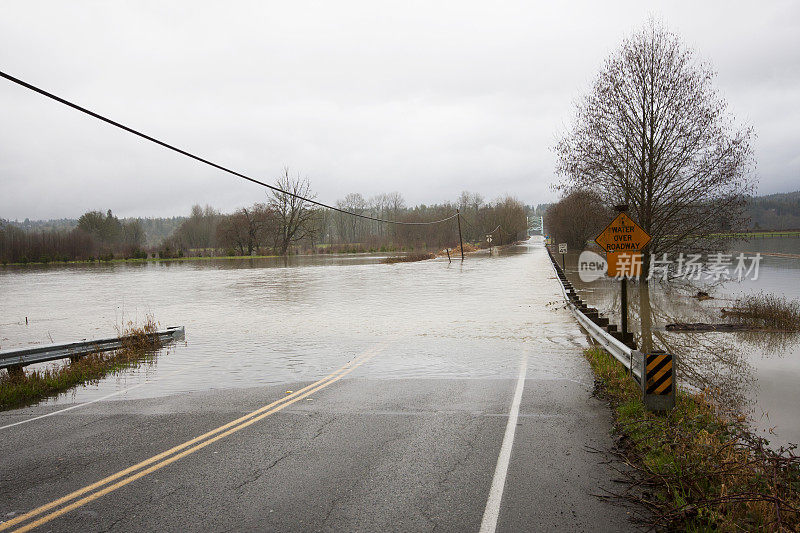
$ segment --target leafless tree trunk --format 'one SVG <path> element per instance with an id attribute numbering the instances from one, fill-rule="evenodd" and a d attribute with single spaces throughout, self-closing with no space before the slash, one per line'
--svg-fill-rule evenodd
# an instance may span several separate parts
<path id="1" fill-rule="evenodd" d="M 753 155 L 750 143 L 753 133 L 751 128 L 736 129 L 726 110 L 726 104 L 711 85 L 715 74 L 708 65 L 697 62 L 692 51 L 684 47 L 679 38 L 652 19 L 643 29 L 624 41 L 620 49 L 607 60 L 590 93 L 578 106 L 573 127 L 557 145 L 558 171 L 564 178 L 562 189 L 585 188 L 597 191 L 609 205 L 628 203 L 633 216 L 653 238 L 649 251 L 655 254 L 687 250 L 705 252 L 722 248 L 726 240 L 719 232 L 745 227 L 744 198 L 754 190 Z"/>
<path id="2" fill-rule="evenodd" d="M 367 203 L 363 196 L 359 193 L 348 193 L 345 198 L 337 203 L 337 207 L 344 210 L 361 215 L 367 210 Z M 350 215 L 344 215 L 348 227 L 344 228 L 350 231 L 350 235 L 348 240 L 352 243 L 358 243 L 363 233 L 363 220 L 358 217 Z"/>
<path id="3" fill-rule="evenodd" d="M 279 251 L 281 255 L 287 255 L 290 245 L 307 237 L 313 229 L 311 222 L 314 215 L 314 211 L 309 203 L 295 196 L 279 192 L 273 191 L 270 198 L 269 206 L 274 212 L 278 222 Z M 298 177 L 291 178 L 287 166 L 282 176 L 275 182 L 278 188 L 301 197 L 313 199 L 309 180 Z"/>

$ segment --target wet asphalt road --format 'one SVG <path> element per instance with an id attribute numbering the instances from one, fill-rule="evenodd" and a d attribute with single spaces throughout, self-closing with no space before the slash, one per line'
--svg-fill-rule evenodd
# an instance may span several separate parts
<path id="1" fill-rule="evenodd" d="M 310 531 L 478 531 L 503 437 L 515 382 L 511 380 L 372 380 L 353 375 L 248 427 L 41 526 L 42 531 L 241 530 Z M 6 519 L 35 508 L 230 421 L 286 392 L 273 387 L 125 402 L 102 403 L 6 430 L 2 446 L 2 511 Z M 608 409 L 592 397 L 584 384 L 560 379 L 527 379 L 498 524 L 498 531 L 628 530 L 625 510 L 592 497 L 603 487 L 611 488 L 612 470 L 590 448 L 606 449 L 610 446 Z"/>
<path id="2" fill-rule="evenodd" d="M 574 339 L 582 338 L 577 325 L 568 318 L 568 312 L 549 305 L 559 291 L 541 253 L 532 256 L 541 298 L 532 300 L 533 310 L 561 328 L 550 337 L 509 344 L 465 339 L 474 361 L 496 362 L 499 350 L 512 365 L 508 377 L 485 378 L 443 377 L 386 378 L 381 371 L 381 360 L 401 357 L 410 344 L 403 338 L 385 337 L 366 349 L 370 357 L 304 397 L 297 394 L 308 382 L 179 394 L 152 398 L 100 402 L 0 430 L 0 518 L 8 531 L 31 524 L 39 531 L 479 531 L 489 498 L 523 361 L 527 364 L 509 463 L 503 481 L 496 531 L 624 531 L 633 529 L 626 510 L 592 496 L 614 488 L 615 473 L 606 456 L 594 452 L 612 447 L 610 409 L 591 395 L 593 376 Z M 26 408 L 0 413 L 0 427 L 69 407 L 61 404 Z M 283 402 L 254 416 L 170 453 L 164 452 L 277 401 Z M 88 487 L 82 492 L 43 510 L 44 505 Z M 91 486 L 114 474 L 114 479 Z M 34 509 L 35 516 L 19 519 Z"/>

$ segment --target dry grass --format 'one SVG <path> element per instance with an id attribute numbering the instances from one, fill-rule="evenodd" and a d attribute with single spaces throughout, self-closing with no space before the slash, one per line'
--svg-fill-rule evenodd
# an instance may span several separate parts
<path id="1" fill-rule="evenodd" d="M 800 300 L 787 298 L 778 295 L 760 292 L 760 293 L 746 296 L 737 300 L 734 308 L 729 310 L 722 309 L 723 315 L 736 323 L 742 324 L 756 328 L 771 329 L 787 331 L 800 331 Z"/>
<path id="2" fill-rule="evenodd" d="M 415 254 L 409 254 L 401 256 L 396 256 L 384 258 L 381 262 L 385 264 L 391 264 L 403 262 L 413 262 L 426 260 L 435 258 L 437 256 L 432 253 L 419 253 Z"/>
<path id="3" fill-rule="evenodd" d="M 0 377 L 0 409 L 7 409 L 33 403 L 46 397 L 53 396 L 80 384 L 95 383 L 102 377 L 152 358 L 154 351 L 161 347 L 159 340 L 154 334 L 157 330 L 157 325 L 152 316 L 147 316 L 145 323 L 139 327 L 131 322 L 118 329 L 118 335 L 124 339 L 123 346 L 120 350 L 88 354 L 63 366 L 25 372 L 22 376 L 16 377 L 4 372 Z"/>
<path id="4" fill-rule="evenodd" d="M 794 455 L 794 448 L 772 451 L 765 440 L 754 436 L 747 430 L 745 417 L 725 417 L 701 394 L 678 393 L 675 410 L 664 416 L 648 412 L 641 403 L 639 387 L 620 364 L 601 349 L 589 349 L 586 355 L 596 375 L 597 392 L 612 403 L 616 417 L 615 427 L 620 436 L 617 452 L 629 469 L 620 472 L 628 483 L 626 491 L 606 497 L 637 502 L 649 511 L 642 521 L 650 530 L 723 531 L 797 531 L 800 526 L 800 457 Z"/>
<path id="5" fill-rule="evenodd" d="M 464 243 L 463 247 L 464 253 L 470 253 L 478 251 L 481 247 L 468 243 Z M 452 255 L 455 253 L 460 255 L 461 248 L 462 247 L 458 246 L 450 250 Z"/>
<path id="6" fill-rule="evenodd" d="M 460 257 L 461 251 L 461 246 L 457 246 L 453 248 L 448 248 L 442 249 L 436 253 L 436 256 L 441 257 L 446 257 L 448 254 L 448 249 L 451 258 Z M 464 253 L 470 253 L 478 251 L 480 248 L 477 246 L 467 243 L 465 243 L 463 247 L 464 249 Z"/>

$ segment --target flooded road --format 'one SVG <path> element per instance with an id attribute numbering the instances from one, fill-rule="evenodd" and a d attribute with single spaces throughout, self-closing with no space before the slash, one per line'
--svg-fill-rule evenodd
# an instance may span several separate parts
<path id="1" fill-rule="evenodd" d="M 380 265 L 381 256 L 365 255 L 289 258 L 7 268 L 0 271 L 0 344 L 3 348 L 104 337 L 129 320 L 140 321 L 149 313 L 163 326 L 186 325 L 186 342 L 164 349 L 156 361 L 47 400 L 51 404 L 91 401 L 114 394 L 113 399 L 148 398 L 180 393 L 250 387 L 312 379 L 340 365 L 382 338 L 398 347 L 363 370 L 376 378 L 507 378 L 515 374 L 519 347 L 527 346 L 552 356 L 538 358 L 530 371 L 569 378 L 570 370 L 561 364 L 561 354 L 575 354 L 587 344 L 572 318 L 561 309 L 555 288 L 541 285 L 543 277 L 551 278 L 538 237 L 527 243 L 495 254 L 472 254 L 463 264 L 440 259 L 415 263 Z M 655 343 L 679 354 L 698 371 L 683 382 L 721 388 L 729 400 L 749 411 L 758 430 L 778 445 L 800 440 L 800 337 L 764 334 L 667 332 L 663 327 L 670 322 L 720 321 L 719 312 L 742 294 L 764 291 L 800 298 L 800 259 L 764 256 L 758 280 L 717 286 L 714 299 L 699 303 L 686 292 L 652 284 L 647 298 Z M 582 285 L 575 271 L 576 256 L 568 257 L 568 274 L 586 300 L 619 323 L 619 284 L 604 280 Z M 797 239 L 765 239 L 739 245 L 741 251 L 797 253 L 800 249 Z M 639 312 L 642 300 L 635 285 L 630 290 L 630 327 L 641 336 Z"/>
<path id="2" fill-rule="evenodd" d="M 564 303 L 548 256 L 539 239 L 492 254 L 470 255 L 464 263 L 440 260 L 384 266 L 377 257 L 293 258 L 287 263 L 272 261 L 120 265 L 2 271 L 2 335 L 6 345 L 112 333 L 115 322 L 150 312 L 164 325 L 185 324 L 187 342 L 161 353 L 153 364 L 83 387 L 41 405 L 0 412 L 0 494 L 0 516 L 16 524 L 46 525 L 59 531 L 238 530 L 377 531 L 477 531 L 485 526 L 496 531 L 569 530 L 633 531 L 630 509 L 591 495 L 614 489 L 619 466 L 613 460 L 612 415 L 606 403 L 593 395 L 594 377 L 582 350 L 587 341 Z"/>
<path id="3" fill-rule="evenodd" d="M 379 339 L 392 339 L 400 349 L 369 366 L 368 372 L 379 378 L 488 378 L 513 376 L 517 370 L 519 347 L 532 342 L 539 353 L 577 352 L 587 343 L 569 314 L 545 307 L 556 300 L 557 286 L 541 286 L 542 274 L 552 277 L 540 240 L 492 254 L 474 254 L 463 263 L 444 259 L 392 265 L 379 264 L 380 256 L 292 257 L 288 259 L 263 259 L 8 268 L 0 270 L 0 346 L 7 348 L 31 344 L 98 338 L 115 333 L 115 326 L 152 314 L 161 326 L 185 325 L 187 342 L 169 348 L 155 362 L 48 400 L 52 403 L 89 401 L 133 387 L 115 398 L 143 398 L 194 391 L 249 387 L 315 378 L 351 358 Z M 554 356 L 538 360 L 539 370 L 560 375 L 568 373 Z"/>

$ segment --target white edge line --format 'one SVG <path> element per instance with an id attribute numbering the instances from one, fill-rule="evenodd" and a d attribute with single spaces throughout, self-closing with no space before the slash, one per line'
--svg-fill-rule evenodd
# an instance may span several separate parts
<path id="1" fill-rule="evenodd" d="M 521 400 L 527 372 L 527 353 L 525 353 L 520 366 L 520 370 L 509 414 L 505 432 L 492 482 L 479 533 L 493 533 L 496 529 L 512 449 L 518 417 Z"/>
<path id="2" fill-rule="evenodd" d="M 166 376 L 177 372 L 177 370 L 158 377 L 154 380 L 148 380 L 133 386 L 120 390 L 90 401 L 68 407 L 38 416 L 13 423 L 4 426 L 0 426 L 0 431 L 6 429 L 52 416 L 64 413 L 71 410 L 80 408 L 127 392 L 145 385 L 153 383 Z"/>
<path id="3" fill-rule="evenodd" d="M 0 426 L 0 430 L 2 430 L 23 424 L 56 415 L 94 403 L 98 402 L 117 395 L 139 387 L 147 383 L 145 382 L 107 395 L 87 402 L 75 405 L 62 409 L 31 418 L 20 421 L 3 426 Z"/>
<path id="4" fill-rule="evenodd" d="M 158 376 L 153 380 L 148 380 L 128 388 L 117 391 L 93 400 L 31 418 L 23 420 L 0 427 L 0 431 L 13 427 L 45 418 L 63 413 L 71 410 L 80 408 L 91 404 L 99 402 L 112 397 L 160 380 L 166 377 L 181 371 L 183 369 L 176 369 L 171 372 Z M 394 341 L 400 336 L 398 335 L 393 335 L 381 345 L 379 345 L 379 349 L 383 349 Z M 349 366 L 352 362 L 352 360 L 346 364 Z M 353 357 L 354 359 L 361 356 Z"/>

